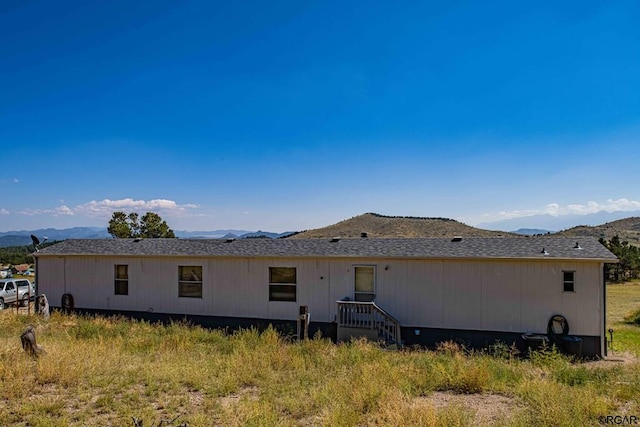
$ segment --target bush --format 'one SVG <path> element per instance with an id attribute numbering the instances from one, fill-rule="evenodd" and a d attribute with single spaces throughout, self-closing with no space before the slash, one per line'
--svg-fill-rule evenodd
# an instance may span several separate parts
<path id="1" fill-rule="evenodd" d="M 624 322 L 628 324 L 640 325 L 640 308 L 633 311 L 624 316 Z"/>

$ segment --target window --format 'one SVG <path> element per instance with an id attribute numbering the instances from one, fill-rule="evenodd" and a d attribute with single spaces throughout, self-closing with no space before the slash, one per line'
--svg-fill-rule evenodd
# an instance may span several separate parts
<path id="1" fill-rule="evenodd" d="M 374 301 L 375 297 L 375 266 L 354 266 L 355 301 L 368 302 Z"/>
<path id="2" fill-rule="evenodd" d="M 179 266 L 179 297 L 196 298 L 202 298 L 202 266 Z"/>
<path id="3" fill-rule="evenodd" d="M 295 267 L 269 267 L 269 301 L 281 301 L 296 302 L 296 286 L 297 280 Z"/>
<path id="4" fill-rule="evenodd" d="M 575 272 L 573 271 L 563 271 L 563 274 L 564 292 L 575 292 L 574 283 L 575 285 Z"/>
<path id="5" fill-rule="evenodd" d="M 115 280 L 114 295 L 128 295 L 128 265 L 115 265 Z"/>

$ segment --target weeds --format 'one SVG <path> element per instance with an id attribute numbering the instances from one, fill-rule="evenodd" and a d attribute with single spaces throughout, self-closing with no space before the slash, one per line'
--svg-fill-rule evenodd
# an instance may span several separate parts
<path id="1" fill-rule="evenodd" d="M 441 343 L 435 351 L 418 349 L 390 352 L 362 339 L 338 345 L 320 337 L 303 342 L 291 341 L 271 328 L 242 330 L 231 333 L 221 330 L 209 330 L 182 322 L 163 325 L 114 317 L 82 316 L 54 314 L 46 325 L 36 316 L 21 316 L 0 312 L 0 354 L 5 362 L 0 365 L 0 415 L 3 425 L 72 426 L 131 425 L 133 417 L 148 423 L 171 419 L 182 413 L 179 421 L 192 427 L 216 425 L 292 426 L 297 425 L 392 425 L 461 426 L 477 424 L 475 409 L 456 403 L 434 405 L 432 396 L 445 393 L 465 397 L 496 394 L 507 397 L 517 405 L 517 411 L 498 411 L 490 418 L 498 425 L 576 425 L 597 423 L 597 415 L 611 413 L 623 405 L 631 411 L 638 407 L 640 375 L 636 366 L 617 366 L 613 368 L 593 368 L 574 363 L 551 347 L 532 353 L 528 359 L 519 359 L 513 347 L 498 342 L 484 352 L 474 352 L 455 342 Z M 26 324 L 32 324 L 47 353 L 34 361 L 22 350 L 19 337 Z"/>
<path id="2" fill-rule="evenodd" d="M 636 325 L 640 325 L 640 308 L 631 312 L 624 316 L 624 322 L 628 324 Z"/>

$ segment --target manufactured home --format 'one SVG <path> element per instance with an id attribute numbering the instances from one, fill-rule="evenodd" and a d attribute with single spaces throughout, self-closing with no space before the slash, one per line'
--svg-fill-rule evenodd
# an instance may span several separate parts
<path id="1" fill-rule="evenodd" d="M 486 346 L 498 340 L 523 346 L 528 337 L 546 335 L 551 317 L 562 316 L 570 334 L 580 340 L 582 355 L 601 356 L 606 354 L 605 300 L 606 296 L 604 266 L 618 259 L 594 238 L 534 237 L 456 238 L 367 238 L 302 239 L 101 239 L 67 240 L 45 248 L 34 254 L 37 260 L 37 293 L 46 295 L 51 305 L 92 312 L 126 313 L 149 318 L 185 317 L 195 322 L 228 327 L 271 324 L 296 330 L 302 312 L 310 319 L 310 335 L 319 330 L 337 340 L 345 340 L 355 336 L 380 337 L 389 342 L 430 345 L 449 339 L 460 340 L 472 346 Z"/>

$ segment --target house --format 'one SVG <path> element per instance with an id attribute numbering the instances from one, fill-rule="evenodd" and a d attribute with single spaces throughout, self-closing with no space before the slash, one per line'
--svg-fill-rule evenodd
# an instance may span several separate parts
<path id="1" fill-rule="evenodd" d="M 498 340 L 523 346 L 525 334 L 546 334 L 552 316 L 559 315 L 566 319 L 571 335 L 582 339 L 582 355 L 606 355 L 605 300 L 606 296 L 604 264 L 617 262 L 617 258 L 594 238 L 534 237 L 462 238 L 367 238 L 364 233 L 362 238 L 339 239 L 103 239 L 67 240 L 35 252 L 38 293 L 45 293 L 52 306 L 69 305 L 79 310 L 126 313 L 148 318 L 187 317 L 194 322 L 227 327 L 271 324 L 296 330 L 302 312 L 309 312 L 311 336 L 318 330 L 339 340 L 362 335 L 413 344 L 433 345 L 442 340 L 459 339 L 472 346 L 485 346 Z"/>
<path id="2" fill-rule="evenodd" d="M 14 266 L 13 265 L 12 270 L 13 274 L 21 275 L 25 275 L 25 273 L 28 269 L 29 271 L 30 265 L 28 264 L 19 264 Z"/>

